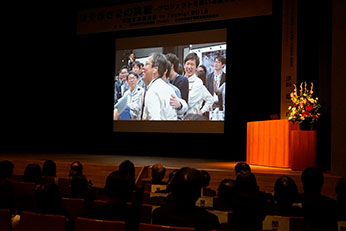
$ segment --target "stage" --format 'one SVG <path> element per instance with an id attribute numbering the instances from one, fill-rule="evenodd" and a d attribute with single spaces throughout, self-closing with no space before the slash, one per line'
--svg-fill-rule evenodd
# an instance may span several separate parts
<path id="1" fill-rule="evenodd" d="M 69 167 L 72 162 L 78 160 L 83 164 L 83 171 L 87 178 L 93 182 L 94 186 L 103 188 L 106 178 L 112 171 L 117 170 L 120 163 L 125 160 L 129 160 L 133 162 L 136 168 L 137 175 L 144 166 L 151 166 L 157 163 L 163 164 L 167 169 L 166 177 L 168 177 L 168 173 L 175 169 L 187 166 L 202 170 L 207 170 L 211 176 L 210 187 L 216 190 L 220 181 L 226 178 L 230 178 L 235 179 L 234 167 L 237 162 L 231 161 L 212 159 L 184 158 L 150 156 L 116 155 L 110 155 L 63 153 L 0 153 L 0 160 L 9 160 L 13 162 L 15 166 L 14 171 L 14 175 L 23 175 L 26 164 L 34 163 L 38 164 L 42 167 L 44 161 L 49 159 L 55 161 L 57 166 L 57 177 L 64 178 L 68 178 Z M 276 179 L 283 175 L 287 175 L 294 179 L 297 184 L 299 192 L 303 192 L 303 188 L 300 179 L 301 171 L 296 171 L 289 168 L 278 168 L 254 165 L 250 165 L 253 173 L 255 174 L 260 190 L 268 192 L 273 192 L 274 184 Z M 335 185 L 340 176 L 334 176 L 327 172 L 324 172 L 325 181 L 322 191 L 324 195 L 336 198 L 335 189 Z"/>

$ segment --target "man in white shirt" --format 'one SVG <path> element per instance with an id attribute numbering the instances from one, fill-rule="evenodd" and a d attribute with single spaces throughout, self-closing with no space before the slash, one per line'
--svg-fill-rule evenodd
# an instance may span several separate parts
<path id="1" fill-rule="evenodd" d="M 196 71 L 199 64 L 199 58 L 196 53 L 191 53 L 186 56 L 184 60 L 184 64 L 185 74 L 188 79 L 189 83 L 189 90 L 188 109 L 187 114 L 202 114 L 208 111 L 212 106 L 214 101 L 212 96 L 207 89 L 203 84 L 202 80 L 196 76 Z M 202 106 L 203 102 L 205 102 L 203 108 Z"/>
<path id="2" fill-rule="evenodd" d="M 166 83 L 161 79 L 166 71 L 167 61 L 166 57 L 162 54 L 154 53 L 147 61 L 144 67 L 144 73 L 142 79 L 145 83 L 146 87 L 146 92 L 145 92 L 143 109 L 142 118 L 144 120 L 177 120 L 177 113 L 175 109 L 171 105 L 170 101 L 172 96 L 177 97 L 173 89 Z"/>

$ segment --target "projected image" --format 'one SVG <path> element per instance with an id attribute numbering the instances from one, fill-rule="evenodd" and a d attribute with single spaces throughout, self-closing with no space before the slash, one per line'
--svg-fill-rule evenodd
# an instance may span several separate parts
<path id="1" fill-rule="evenodd" d="M 116 50 L 116 65 L 117 75 L 115 76 L 114 95 L 114 120 L 197 120 L 223 121 L 225 112 L 226 72 L 226 42 L 220 42 L 216 43 L 191 44 L 168 47 L 157 47 Z"/>

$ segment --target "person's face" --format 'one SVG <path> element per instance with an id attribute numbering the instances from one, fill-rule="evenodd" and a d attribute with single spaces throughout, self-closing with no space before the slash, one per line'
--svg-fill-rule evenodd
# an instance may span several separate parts
<path id="1" fill-rule="evenodd" d="M 126 69 L 122 69 L 119 74 L 119 78 L 124 81 L 125 79 L 126 81 L 126 77 L 128 73 L 128 70 Z"/>
<path id="2" fill-rule="evenodd" d="M 140 67 L 139 69 L 138 65 L 134 65 L 132 69 L 134 71 L 135 71 L 138 75 L 141 74 Z"/>
<path id="3" fill-rule="evenodd" d="M 224 67 L 224 63 L 223 65 L 222 62 L 217 59 L 216 59 L 214 63 L 214 69 L 218 71 L 222 69 Z"/>
<path id="4" fill-rule="evenodd" d="M 133 90 L 137 84 L 138 83 L 138 79 L 135 75 L 131 74 L 128 75 L 128 81 L 127 79 L 128 83 L 129 87 L 130 85 L 131 90 Z"/>
<path id="5" fill-rule="evenodd" d="M 192 76 L 192 75 L 196 73 L 196 68 L 197 70 L 196 64 L 196 60 L 189 60 L 184 64 L 185 74 L 187 78 L 188 76 L 188 78 Z"/>
<path id="6" fill-rule="evenodd" d="M 143 67 L 144 71 L 142 79 L 145 83 L 147 86 L 153 78 L 154 70 L 155 70 L 152 66 L 152 59 L 154 58 L 150 57 L 149 57 L 145 64 L 144 69 Z"/>

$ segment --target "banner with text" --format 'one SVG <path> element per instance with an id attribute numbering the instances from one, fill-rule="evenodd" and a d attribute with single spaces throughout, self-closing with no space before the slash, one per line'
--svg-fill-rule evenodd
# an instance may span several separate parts
<path id="1" fill-rule="evenodd" d="M 226 20 L 236 18 L 259 16 L 272 14 L 272 0 L 164 0 L 153 0 L 140 3 L 126 4 L 102 8 L 84 10 L 78 11 L 77 34 L 85 34 L 126 30 L 148 28 L 162 26 L 174 25 L 212 21 Z"/>
<path id="2" fill-rule="evenodd" d="M 282 18 L 282 49 L 281 72 L 281 102 L 280 119 L 286 119 L 287 117 L 286 113 L 287 113 L 289 105 L 291 104 L 290 95 L 293 89 L 293 84 L 297 83 L 297 0 L 283 0 L 283 4 L 282 9 L 283 9 Z"/>

